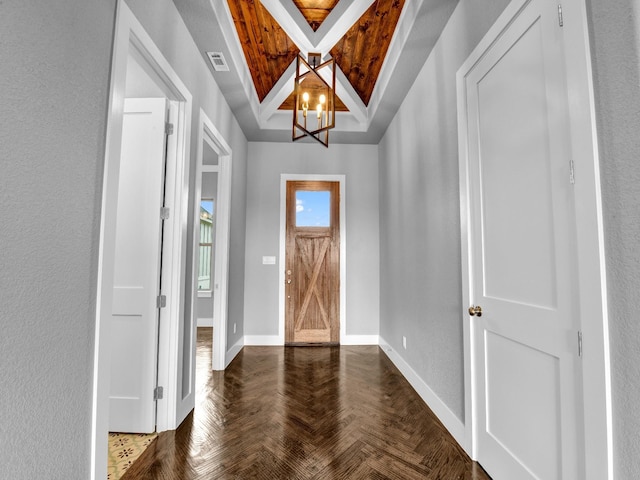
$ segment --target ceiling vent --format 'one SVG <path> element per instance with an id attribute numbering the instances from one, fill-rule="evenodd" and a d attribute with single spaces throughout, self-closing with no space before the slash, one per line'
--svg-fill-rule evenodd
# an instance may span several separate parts
<path id="1" fill-rule="evenodd" d="M 212 64 L 215 71 L 229 71 L 229 67 L 224 57 L 222 52 L 207 52 L 207 56 L 208 56 Z"/>

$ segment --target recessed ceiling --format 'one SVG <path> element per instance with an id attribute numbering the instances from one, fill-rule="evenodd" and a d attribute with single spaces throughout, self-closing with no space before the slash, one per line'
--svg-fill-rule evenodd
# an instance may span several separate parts
<path id="1" fill-rule="evenodd" d="M 204 57 L 208 51 L 222 51 L 229 64 L 230 72 L 211 72 L 249 141 L 291 141 L 291 102 L 295 71 L 295 58 L 299 52 L 306 57 L 309 52 L 320 52 L 325 60 L 331 57 L 336 59 L 336 93 L 339 100 L 336 117 L 336 127 L 332 132 L 332 143 L 378 143 L 414 81 L 459 0 L 173 0 Z"/>
<path id="2" fill-rule="evenodd" d="M 363 103 L 368 105 L 404 4 L 404 0 L 374 0 L 370 6 L 329 51 L 329 55 L 335 59 L 338 66 Z M 295 59 L 300 49 L 288 36 L 284 30 L 260 1 L 248 0 L 227 0 L 241 46 L 260 102 L 262 102 Z M 337 4 L 338 0 L 292 0 L 314 33 L 318 29 Z M 291 110 L 294 104 L 290 97 L 278 108 Z M 347 110 L 345 107 L 338 110 Z"/>
<path id="3" fill-rule="evenodd" d="M 335 59 L 338 66 L 345 75 L 365 105 L 368 105 L 379 74 L 398 22 L 405 0 L 376 0 L 370 7 L 335 45 L 330 51 L 330 55 Z"/>
<path id="4" fill-rule="evenodd" d="M 251 74 L 259 101 L 262 102 L 299 53 L 299 49 L 260 1 L 248 0 L 228 0 L 228 4 L 247 65 Z"/>

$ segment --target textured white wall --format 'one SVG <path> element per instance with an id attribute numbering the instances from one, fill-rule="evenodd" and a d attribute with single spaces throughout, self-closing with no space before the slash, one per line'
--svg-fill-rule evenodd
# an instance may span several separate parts
<path id="1" fill-rule="evenodd" d="M 99 220 L 112 41 L 116 0 L 59 0 L 54 2 L 7 0 L 0 4 L 0 273 L 0 478 L 15 479 L 89 479 L 93 354 Z"/>
<path id="2" fill-rule="evenodd" d="M 262 265 L 262 255 L 279 255 L 280 229 L 280 196 L 281 174 L 291 174 L 346 175 L 346 189 L 345 193 L 347 241 L 346 252 L 347 281 L 346 288 L 346 323 L 348 335 L 378 335 L 379 303 L 378 159 L 377 147 L 372 145 L 343 145 L 333 144 L 327 149 L 318 144 L 286 143 L 265 143 L 249 142 L 249 165 L 247 187 L 247 221 L 245 287 L 245 335 L 277 335 L 279 322 L 279 265 Z"/>
<path id="3" fill-rule="evenodd" d="M 508 0 L 461 0 L 392 123 L 380 143 L 380 223 L 381 287 L 380 334 L 432 389 L 455 415 L 464 421 L 464 394 L 462 322 L 469 318 L 463 314 L 461 276 L 457 131 L 456 72 L 508 3 Z M 402 335 L 407 337 L 407 349 L 402 349 Z"/>
<path id="4" fill-rule="evenodd" d="M 617 479 L 640 479 L 640 323 L 638 313 L 640 309 L 640 3 L 636 0 L 614 0 L 608 1 L 590 0 L 591 35 L 600 153 L 605 232 L 611 353 L 614 444 L 614 472 Z"/>

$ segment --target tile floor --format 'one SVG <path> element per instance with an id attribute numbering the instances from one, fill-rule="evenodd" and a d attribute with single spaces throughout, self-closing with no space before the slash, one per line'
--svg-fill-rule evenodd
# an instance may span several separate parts
<path id="1" fill-rule="evenodd" d="M 133 463 L 142 453 L 157 437 L 157 433 L 149 434 L 136 434 L 114 433 L 109 433 L 109 448 L 108 457 L 107 480 L 119 480 Z"/>

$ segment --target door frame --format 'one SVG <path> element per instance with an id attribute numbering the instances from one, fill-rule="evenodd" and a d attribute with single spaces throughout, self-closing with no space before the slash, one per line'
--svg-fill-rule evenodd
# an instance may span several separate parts
<path id="1" fill-rule="evenodd" d="M 232 156 L 232 150 L 224 138 L 204 111 L 200 109 L 198 137 L 198 148 L 196 168 L 194 213 L 193 271 L 191 308 L 194 324 L 193 333 L 197 327 L 197 282 L 195 277 L 198 261 L 200 230 L 198 221 L 201 192 L 202 172 L 218 172 L 218 185 L 216 203 L 216 222 L 214 246 L 213 311 L 213 341 L 212 370 L 224 370 L 233 358 L 227 355 L 227 332 L 229 267 L 230 227 L 231 180 Z M 203 144 L 206 140 L 218 156 L 218 167 L 207 167 L 202 165 L 203 155 Z M 195 372 L 193 368 L 191 384 L 194 385 Z M 195 362 L 195 345 L 193 345 L 193 353 Z"/>
<path id="2" fill-rule="evenodd" d="M 172 105 L 174 129 L 175 134 L 170 136 L 167 158 L 168 167 L 166 173 L 165 204 L 171 208 L 170 218 L 164 224 L 163 267 L 163 292 L 167 297 L 166 308 L 161 309 L 158 348 L 158 384 L 165 387 L 165 398 L 157 403 L 157 432 L 177 427 L 177 414 L 181 400 L 181 380 L 179 371 L 181 320 L 183 315 L 186 255 L 185 249 L 187 234 L 186 220 L 188 212 L 189 171 L 192 95 L 123 0 L 118 0 L 116 8 L 116 21 L 109 97 L 100 221 L 100 240 L 98 256 L 98 281 L 96 296 L 96 311 L 91 439 L 91 479 L 100 480 L 106 477 L 109 409 L 108 400 L 110 372 L 110 344 L 108 330 L 111 313 L 114 266 L 115 236 L 123 109 L 126 89 L 127 60 L 130 53 L 144 61 L 149 73 L 163 91 Z"/>
<path id="3" fill-rule="evenodd" d="M 339 308 L 340 344 L 346 344 L 346 239 L 347 235 L 346 226 L 346 199 L 345 195 L 346 185 L 346 175 L 318 175 L 296 174 L 281 174 L 280 193 L 280 227 L 279 264 L 279 322 L 278 335 L 273 340 L 273 345 L 285 345 L 285 281 L 286 259 L 286 187 L 288 181 L 330 181 L 339 183 L 340 201 L 340 220 L 339 224 L 340 246 L 339 254 L 340 258 L 340 301 Z"/>
<path id="4" fill-rule="evenodd" d="M 586 8 L 585 0 L 565 0 L 562 5 L 564 20 L 563 30 L 566 50 L 566 73 L 569 96 L 570 143 L 575 167 L 576 182 L 574 186 L 576 210 L 579 306 L 583 339 L 583 355 L 582 360 L 584 409 L 585 467 L 588 479 L 613 479 L 612 422 L 609 344 L 602 208 L 592 72 Z M 513 0 L 457 72 L 458 121 L 462 280 L 462 308 L 474 304 L 474 294 L 470 280 L 473 273 L 471 266 L 472 255 L 470 237 L 469 177 L 465 80 L 486 51 L 509 25 L 513 19 L 530 0 Z M 477 432 L 476 400 L 478 393 L 475 382 L 474 345 L 474 325 L 463 312 L 465 408 L 465 428 L 464 449 L 476 460 Z M 567 175 L 569 175 L 569 159 L 567 159 Z"/>

